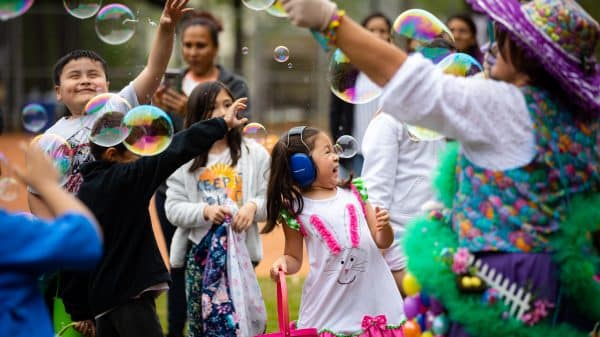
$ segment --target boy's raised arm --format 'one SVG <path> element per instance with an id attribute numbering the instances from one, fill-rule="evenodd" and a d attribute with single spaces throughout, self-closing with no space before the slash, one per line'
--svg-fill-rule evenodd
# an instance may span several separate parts
<path id="1" fill-rule="evenodd" d="M 160 84 L 163 75 L 167 67 L 172 52 L 176 27 L 177 23 L 186 12 L 193 10 L 192 8 L 185 8 L 189 0 L 167 0 L 160 19 L 160 24 L 149 55 L 147 65 L 141 73 L 136 78 L 133 82 L 137 97 L 140 104 L 148 104 L 153 94 Z"/>

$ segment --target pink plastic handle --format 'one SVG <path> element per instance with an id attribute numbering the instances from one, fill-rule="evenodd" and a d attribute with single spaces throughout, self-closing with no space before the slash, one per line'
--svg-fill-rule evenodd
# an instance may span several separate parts
<path id="1" fill-rule="evenodd" d="M 287 288 L 286 284 L 285 273 L 281 270 L 279 270 L 279 279 L 277 283 L 277 292 L 278 314 L 279 330 L 286 336 L 290 336 L 289 317 L 289 310 L 287 296 Z"/>

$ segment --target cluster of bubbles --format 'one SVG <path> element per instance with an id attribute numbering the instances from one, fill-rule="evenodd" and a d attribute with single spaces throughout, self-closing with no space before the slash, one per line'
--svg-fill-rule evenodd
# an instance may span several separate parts
<path id="1" fill-rule="evenodd" d="M 4 154 L 0 152 L 0 200 L 5 201 L 11 201 L 17 198 L 19 189 L 18 184 L 11 167 L 8 165 L 8 161 Z"/>
<path id="2" fill-rule="evenodd" d="M 132 108 L 128 101 L 119 95 L 112 93 L 103 93 L 90 100 L 84 108 L 85 114 L 94 116 L 95 120 L 91 129 L 89 140 L 97 145 L 108 147 L 123 143 L 128 150 L 140 156 L 151 156 L 159 154 L 167 148 L 172 140 L 174 132 L 173 124 L 167 113 L 157 107 L 148 105 L 142 105 Z"/>
<path id="3" fill-rule="evenodd" d="M 118 45 L 127 42 L 135 33 L 136 27 L 138 20 L 131 9 L 124 5 L 116 3 L 107 5 L 102 8 L 102 0 L 63 0 L 63 4 L 66 11 L 72 16 L 79 19 L 87 19 L 96 16 L 95 21 L 95 31 L 100 40 L 111 45 Z M 157 25 L 149 19 L 148 19 L 149 25 Z"/>
<path id="4" fill-rule="evenodd" d="M 0 3 L 0 21 L 5 21 L 22 15 L 30 9 L 33 4 L 34 0 L 2 0 Z"/>

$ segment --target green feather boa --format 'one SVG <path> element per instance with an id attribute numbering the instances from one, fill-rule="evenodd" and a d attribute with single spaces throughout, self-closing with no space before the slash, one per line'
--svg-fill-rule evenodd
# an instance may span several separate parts
<path id="1" fill-rule="evenodd" d="M 514 318 L 502 319 L 502 314 L 506 309 L 502 302 L 490 307 L 481 303 L 481 295 L 464 294 L 456 288 L 455 275 L 449 266 L 440 260 L 440 253 L 443 248 L 457 248 L 457 236 L 446 222 L 429 218 L 419 218 L 410 224 L 405 235 L 404 243 L 408 258 L 408 269 L 416 276 L 424 290 L 439 299 L 448 310 L 450 319 L 461 323 L 471 335 L 481 337 L 586 337 L 586 334 L 566 324 L 551 326 L 545 320 L 531 327 Z M 561 232 L 554 236 L 552 244 L 556 247 L 555 261 L 560 267 L 560 280 L 564 294 L 578 299 L 579 311 L 589 317 L 596 320 L 600 319 L 600 284 L 593 279 L 595 263 L 598 263 L 598 255 L 581 248 L 590 245 L 588 233 L 599 229 L 598 224 L 600 217 L 600 194 L 587 198 L 580 197 L 573 200 L 569 215 L 561 227 Z M 441 162 L 440 171 L 434 182 L 438 190 L 440 199 L 449 209 L 457 189 L 455 171 L 457 160 L 458 148 L 457 144 L 450 144 Z"/>

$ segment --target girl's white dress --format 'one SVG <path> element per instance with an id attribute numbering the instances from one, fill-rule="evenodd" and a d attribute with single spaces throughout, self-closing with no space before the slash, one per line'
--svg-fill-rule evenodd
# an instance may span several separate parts
<path id="1" fill-rule="evenodd" d="M 298 328 L 311 327 L 317 328 L 321 332 L 325 331 L 346 335 L 361 333 L 370 322 L 381 321 L 381 315 L 385 315 L 385 324 L 387 328 L 394 329 L 404 321 L 403 302 L 392 275 L 371 235 L 358 192 L 338 187 L 335 197 L 322 200 L 304 198 L 304 209 L 298 218 L 307 249 L 310 266 L 310 271 L 304 285 L 299 317 L 297 324 Z"/>

